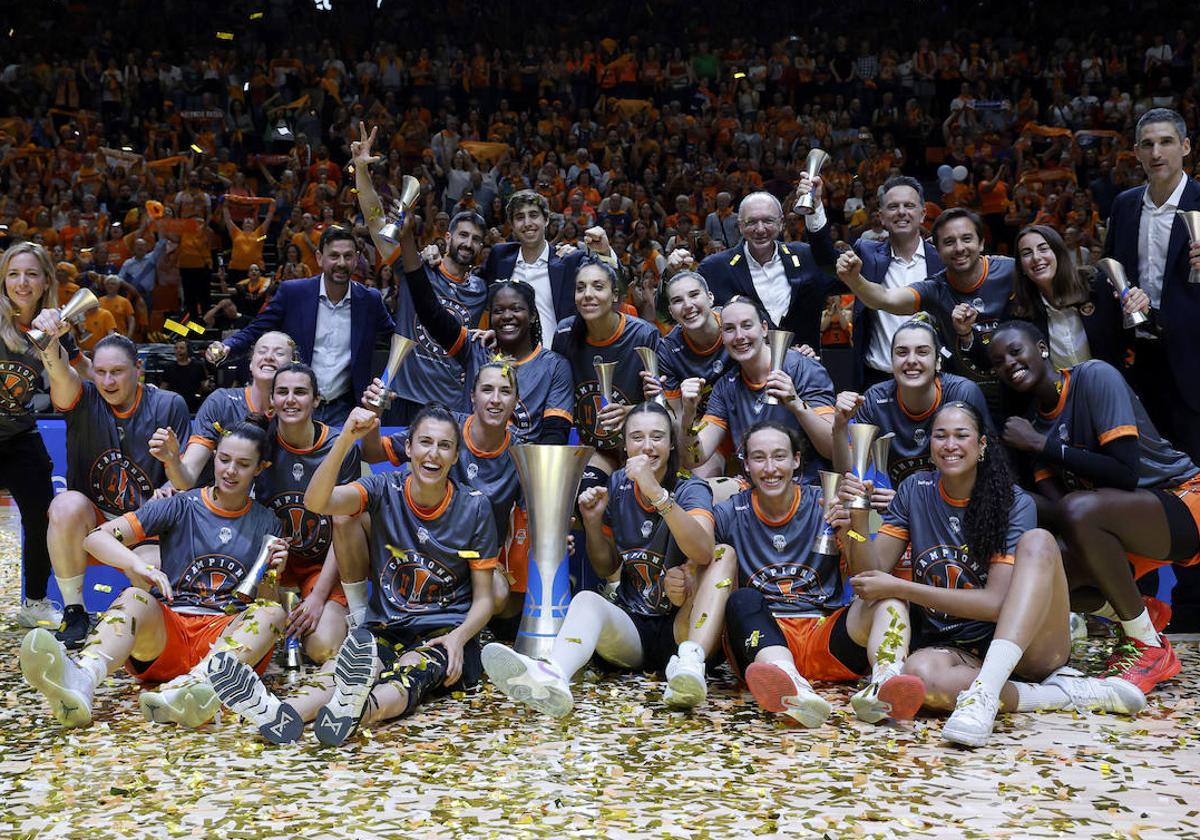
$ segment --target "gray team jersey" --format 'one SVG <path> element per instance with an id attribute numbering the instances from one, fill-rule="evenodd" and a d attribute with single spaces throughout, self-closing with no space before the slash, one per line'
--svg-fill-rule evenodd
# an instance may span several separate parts
<path id="1" fill-rule="evenodd" d="M 254 564 L 265 535 L 280 536 L 280 522 L 268 509 L 250 499 L 240 511 L 230 512 L 219 509 L 211 501 L 211 486 L 178 493 L 170 497 L 151 501 L 124 516 L 138 541 L 160 535 L 161 568 L 170 581 L 174 597 L 169 607 L 179 612 L 202 613 L 219 613 L 243 609 L 245 605 L 231 593 Z"/>
<path id="2" fill-rule="evenodd" d="M 332 517 L 311 513 L 305 508 L 303 497 L 309 481 L 332 447 L 341 431 L 317 422 L 313 447 L 306 449 L 291 448 L 277 432 L 271 458 L 271 462 L 256 479 L 254 487 L 255 498 L 274 513 L 282 524 L 282 534 L 290 543 L 288 568 L 299 573 L 322 565 L 332 541 Z M 338 475 L 337 484 L 346 484 L 361 476 L 360 450 L 356 445 L 347 454 Z"/>
<path id="3" fill-rule="evenodd" d="M 728 354 L 720 335 L 712 346 L 705 348 L 698 348 L 688 339 L 681 326 L 677 326 L 662 338 L 657 351 L 659 374 L 665 379 L 664 386 L 665 396 L 669 399 L 679 399 L 682 380 L 690 378 L 701 378 L 711 386 L 728 364 Z M 703 413 L 704 400 L 698 413 Z"/>
<path id="4" fill-rule="evenodd" d="M 67 430 L 67 488 L 83 493 L 110 517 L 138 509 L 166 479 L 163 464 L 149 454 L 148 444 L 150 438 L 159 427 L 171 427 L 180 441 L 186 438 L 190 421 L 187 406 L 182 396 L 150 385 L 139 385 L 133 406 L 124 414 L 119 413 L 105 402 L 92 382 L 84 382 L 75 403 L 70 406 L 56 406 L 65 413 Z"/>
<path id="5" fill-rule="evenodd" d="M 489 502 L 495 520 L 499 545 L 503 544 L 509 531 L 511 510 L 522 493 L 515 464 L 509 453 L 509 447 L 526 443 L 525 439 L 510 430 L 501 445 L 494 451 L 476 449 L 470 442 L 470 428 L 475 419 L 473 415 L 454 414 L 462 435 L 458 459 L 451 471 L 452 481 L 482 492 Z M 407 436 L 407 430 L 383 437 L 383 447 L 390 463 L 397 467 L 407 462 L 404 446 Z"/>
<path id="6" fill-rule="evenodd" d="M 715 424 L 727 432 L 731 449 L 739 447 L 745 430 L 760 420 L 771 419 L 798 430 L 806 441 L 807 436 L 799 422 L 784 405 L 767 405 L 765 385 L 752 385 L 745 380 L 739 366 L 735 365 L 719 379 L 713 389 L 702 422 Z M 818 362 L 793 349 L 786 354 L 783 369 L 793 380 L 797 394 L 818 414 L 833 414 L 835 398 L 832 382 L 824 367 Z M 805 480 L 814 480 L 824 463 L 813 447 L 806 455 L 804 473 Z"/>
<path id="7" fill-rule="evenodd" d="M 44 366 L 39 352 L 29 344 L 25 351 L 11 352 L 4 343 L 0 341 L 0 443 L 9 440 L 15 436 L 36 428 L 36 420 L 31 402 L 34 395 L 43 385 Z M 60 339 L 70 361 L 74 363 L 79 357 L 80 353 L 72 338 L 68 334 Z"/>
<path id="8" fill-rule="evenodd" d="M 1009 511 L 1005 554 L 989 558 L 976 558 L 971 556 L 966 544 L 964 521 L 968 501 L 952 499 L 942 488 L 940 472 L 916 473 L 903 481 L 885 514 L 880 532 L 908 542 L 911 546 L 912 581 L 925 585 L 949 589 L 974 589 L 986 586 L 989 567 L 994 563 L 1013 564 L 1018 541 L 1024 533 L 1037 527 L 1036 509 L 1032 499 L 1018 487 L 1014 487 L 1014 499 Z M 953 616 L 913 604 L 910 608 L 922 610 L 929 639 L 963 643 L 980 640 L 994 631 L 995 624 Z"/>
<path id="9" fill-rule="evenodd" d="M 731 545 L 737 555 L 740 587 L 753 587 L 764 596 L 773 615 L 783 617 L 822 616 L 849 603 L 844 584 L 840 557 L 813 554 L 812 547 L 823 526 L 823 511 L 820 502 L 820 490 L 814 486 L 796 487 L 793 505 L 788 514 L 780 520 L 770 520 L 759 507 L 756 490 L 745 490 L 717 505 L 715 511 L 717 543 Z"/>
<path id="10" fill-rule="evenodd" d="M 1047 414 L 1034 410 L 1030 417 L 1035 430 L 1047 435 L 1052 445 L 1080 447 L 1098 453 L 1105 443 L 1120 437 L 1131 436 L 1138 440 L 1138 487 L 1145 489 L 1164 489 L 1176 487 L 1198 473 L 1197 466 L 1183 453 L 1175 449 L 1158 432 L 1135 393 L 1116 369 L 1101 360 L 1088 360 L 1065 371 L 1062 391 L 1056 408 Z M 1068 471 L 1061 465 L 1038 460 L 1035 470 L 1035 481 L 1059 478 L 1067 490 L 1093 488 L 1090 482 Z"/>
<path id="11" fill-rule="evenodd" d="M 561 355 L 538 345 L 531 353 L 522 359 L 511 362 L 516 372 L 518 399 L 511 422 L 513 426 L 526 442 L 539 442 L 544 420 L 550 417 L 559 417 L 571 424 L 574 398 L 574 385 L 570 366 Z M 454 358 L 463 366 L 468 395 L 479 369 L 494 359 L 497 354 L 476 342 L 466 341 L 464 337 Z"/>
<path id="12" fill-rule="evenodd" d="M 397 295 L 396 333 L 415 341 L 416 345 L 397 373 L 393 388 L 400 397 L 421 404 L 437 401 L 453 409 L 468 410 L 463 369 L 452 361 L 445 350 L 428 334 L 418 320 L 407 283 L 400 283 Z M 423 264 L 431 285 L 442 307 L 454 315 L 465 326 L 472 327 L 478 324 L 486 304 L 487 284 L 479 275 L 468 273 L 464 279 L 456 280 L 442 270 Z"/>
<path id="13" fill-rule="evenodd" d="M 904 405 L 895 380 L 878 383 L 868 389 L 864 395 L 864 401 L 853 421 L 879 426 L 881 434 L 894 433 L 889 452 L 888 473 L 894 488 L 911 473 L 932 469 L 929 453 L 930 427 L 934 416 L 943 405 L 957 401 L 964 402 L 974 407 L 986 421 L 989 416 L 985 399 L 979 387 L 968 379 L 950 374 L 942 374 L 935 378 L 936 397 L 931 407 L 924 412 L 911 413 Z"/>
<path id="14" fill-rule="evenodd" d="M 255 406 L 252 387 L 217 388 L 207 396 L 197 411 L 192 423 L 191 434 L 187 441 L 188 445 L 196 443 L 214 452 L 223 432 L 244 420 L 249 413 L 258 413 L 269 416 L 271 412 L 271 406 Z M 213 483 L 214 477 L 213 463 L 211 458 L 202 469 L 195 486 L 203 486 Z"/>
<path id="15" fill-rule="evenodd" d="M 366 620 L 370 623 L 422 634 L 442 629 L 450 629 L 462 623 L 472 603 L 471 570 L 496 568 L 498 559 L 498 544 L 493 517 L 487 500 L 480 492 L 448 483 L 447 495 L 435 510 L 417 510 L 408 493 L 409 470 L 407 466 L 396 471 L 372 475 L 351 484 L 362 496 L 361 510 L 370 511 L 372 519 L 370 546 L 372 591 Z"/>
<path id="16" fill-rule="evenodd" d="M 612 536 L 621 558 L 620 581 L 616 594 L 618 605 L 628 612 L 651 616 L 671 613 L 675 609 L 668 600 L 663 584 L 666 569 L 671 565 L 679 565 L 687 559 L 680 554 L 673 562 L 668 553 L 671 536 L 668 525 L 660 514 L 641 495 L 632 479 L 628 478 L 624 468 L 620 468 L 609 479 L 609 498 L 603 517 L 603 530 Z M 682 479 L 676 483 L 673 493 L 676 505 L 691 515 L 705 517 L 712 521 L 712 493 L 706 481 L 699 479 Z"/>
<path id="17" fill-rule="evenodd" d="M 619 431 L 600 428 L 597 417 L 604 404 L 594 365 L 598 362 L 617 362 L 613 379 L 613 397 L 615 402 L 631 406 L 642 401 L 643 390 L 640 374 L 644 366 L 633 348 L 641 346 L 657 349 L 661 335 L 655 326 L 641 319 L 621 313 L 617 329 L 611 338 L 601 344 L 588 339 L 578 346 L 573 338 L 572 331 L 577 316 L 571 316 L 559 322 L 552 349 L 568 360 L 573 376 L 575 397 L 573 417 L 582 444 L 610 451 L 620 446 L 621 435 Z"/>

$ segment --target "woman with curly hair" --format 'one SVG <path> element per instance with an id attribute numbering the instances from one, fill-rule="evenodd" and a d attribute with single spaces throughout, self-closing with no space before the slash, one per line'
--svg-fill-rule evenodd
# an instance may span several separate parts
<path id="1" fill-rule="evenodd" d="M 901 484 L 874 542 L 861 538 L 867 529 L 867 510 L 851 509 L 850 554 L 854 567 L 871 569 L 851 578 L 854 593 L 864 599 L 896 598 L 910 603 L 911 654 L 875 676 L 871 684 L 885 694 L 886 681 L 899 675 L 916 676 L 924 682 L 925 708 L 952 711 L 941 732 L 944 739 L 967 746 L 982 746 L 989 739 L 997 712 L 1084 708 L 1134 714 L 1146 705 L 1139 687 L 1119 678 L 1091 679 L 1065 667 L 1071 652 L 1067 583 L 1055 537 L 1037 527 L 1034 501 L 1016 486 L 1001 447 L 988 440 L 979 410 L 967 403 L 953 401 L 934 415 L 929 446 L 935 472 L 913 474 Z M 890 574 L 908 547 L 912 558 L 912 581 Z M 843 481 L 843 498 L 862 488 Z"/>

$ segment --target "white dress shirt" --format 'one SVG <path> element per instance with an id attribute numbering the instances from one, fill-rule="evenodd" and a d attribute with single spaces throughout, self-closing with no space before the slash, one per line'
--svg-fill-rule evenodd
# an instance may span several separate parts
<path id="1" fill-rule="evenodd" d="M 765 263 L 760 263 L 750 254 L 749 242 L 744 242 L 742 247 L 756 292 L 775 325 L 779 325 L 788 312 L 791 302 L 792 291 L 787 277 L 778 242 L 775 246 L 771 258 Z M 805 216 L 805 225 L 809 233 L 814 233 L 824 228 L 827 221 L 822 204 L 818 203 L 814 213 Z"/>
<path id="2" fill-rule="evenodd" d="M 891 343 L 895 333 L 902 324 L 909 320 L 911 316 L 898 316 L 878 309 L 875 313 L 875 324 L 870 334 L 865 363 L 874 369 L 886 373 L 892 373 Z M 920 241 L 910 260 L 905 260 L 897 255 L 892 244 L 888 249 L 890 260 L 881 285 L 889 289 L 906 287 L 928 278 L 924 243 Z"/>
<path id="3" fill-rule="evenodd" d="M 326 292 L 326 279 L 322 274 L 321 289 L 319 294 L 312 362 L 311 366 L 316 377 L 318 388 L 323 401 L 345 396 L 351 385 L 351 305 L 352 289 L 348 289 L 343 298 L 336 304 L 332 303 Z"/>
<path id="4" fill-rule="evenodd" d="M 1069 306 L 1058 310 L 1043 297 L 1042 301 L 1046 308 L 1048 319 L 1049 345 L 1050 357 L 1054 367 L 1060 369 L 1072 367 L 1091 358 L 1090 347 L 1081 315 L 1075 307 Z"/>
<path id="5" fill-rule="evenodd" d="M 1149 297 L 1152 309 L 1160 308 L 1168 248 L 1177 210 L 1187 183 L 1187 177 L 1180 172 L 1178 185 L 1162 205 L 1155 205 L 1150 195 L 1149 187 L 1143 192 L 1143 206 L 1139 224 L 1138 253 L 1138 266 L 1139 284 Z"/>
<path id="6" fill-rule="evenodd" d="M 518 279 L 528 284 L 534 289 L 536 306 L 541 324 L 542 337 L 544 342 L 552 337 L 557 325 L 557 320 L 549 274 L 550 244 L 547 242 L 539 256 L 532 262 L 526 262 L 519 248 L 513 274 L 513 279 Z"/>

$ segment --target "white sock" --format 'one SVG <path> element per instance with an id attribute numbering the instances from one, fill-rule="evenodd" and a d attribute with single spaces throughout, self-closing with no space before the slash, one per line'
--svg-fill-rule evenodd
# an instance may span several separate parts
<path id="1" fill-rule="evenodd" d="M 898 675 L 902 673 L 903 666 L 903 662 L 897 661 L 889 661 L 887 662 L 876 662 L 872 669 L 871 682 L 880 684 L 890 678 Z"/>
<path id="2" fill-rule="evenodd" d="M 1103 618 L 1113 622 L 1119 622 L 1120 620 L 1110 602 L 1105 602 L 1100 608 L 1094 611 L 1090 614 Z"/>
<path id="3" fill-rule="evenodd" d="M 91 649 L 82 651 L 77 659 L 77 663 L 81 670 L 91 678 L 93 687 L 100 685 L 108 676 L 107 662 L 102 653 Z"/>
<path id="4" fill-rule="evenodd" d="M 1056 686 L 1037 683 L 1031 683 L 1011 681 L 1017 692 L 1018 699 L 1016 708 L 1016 712 L 1030 712 L 1067 709 L 1071 707 L 1071 702 L 1067 694 Z"/>
<path id="5" fill-rule="evenodd" d="M 706 655 L 702 646 L 692 640 L 687 640 L 679 645 L 678 652 L 680 659 L 691 658 L 695 659 L 702 663 L 706 660 Z"/>
<path id="6" fill-rule="evenodd" d="M 785 660 L 770 660 L 770 664 L 774 665 L 782 670 L 792 678 L 800 688 L 812 691 L 811 685 L 800 673 L 791 659 Z"/>
<path id="7" fill-rule="evenodd" d="M 1020 660 L 1023 654 L 1022 648 L 1010 641 L 1002 639 L 994 639 L 990 645 L 984 659 L 977 679 L 991 696 L 998 698 L 1005 683 Z"/>
<path id="8" fill-rule="evenodd" d="M 1153 625 L 1147 610 L 1143 609 L 1138 616 L 1130 620 L 1121 620 L 1120 623 L 1127 637 L 1134 638 L 1150 646 L 1161 647 L 1159 636 Z"/>
<path id="9" fill-rule="evenodd" d="M 63 598 L 64 607 L 72 605 L 83 605 L 83 595 L 84 575 L 79 575 L 67 578 L 63 578 L 56 575 L 55 578 Z"/>
<path id="10" fill-rule="evenodd" d="M 341 585 L 347 600 L 349 613 L 354 624 L 362 624 L 368 605 L 368 581 L 364 579 L 359 581 L 351 582 L 342 581 Z"/>

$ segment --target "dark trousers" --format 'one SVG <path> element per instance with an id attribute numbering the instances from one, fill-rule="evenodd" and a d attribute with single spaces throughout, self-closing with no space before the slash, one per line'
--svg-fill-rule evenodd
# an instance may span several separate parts
<path id="1" fill-rule="evenodd" d="M 192 317 L 201 318 L 211 305 L 211 271 L 207 268 L 181 268 L 180 273 L 183 290 L 185 309 Z"/>
<path id="2" fill-rule="evenodd" d="M 22 559 L 25 598 L 33 600 L 44 598 L 51 568 L 47 545 L 48 507 L 53 497 L 51 460 L 40 435 L 35 429 L 19 434 L 0 444 L 0 483 L 8 489 L 19 509 L 23 534 Z"/>

